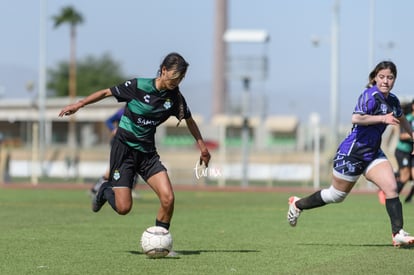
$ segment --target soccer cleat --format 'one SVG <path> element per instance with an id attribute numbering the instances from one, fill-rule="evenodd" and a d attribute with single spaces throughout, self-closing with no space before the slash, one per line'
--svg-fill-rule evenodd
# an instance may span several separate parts
<path id="1" fill-rule="evenodd" d="M 179 254 L 173 250 L 169 251 L 169 252 L 166 256 L 166 257 L 171 258 L 179 258 Z"/>
<path id="2" fill-rule="evenodd" d="M 92 188 L 90 189 L 89 190 L 87 193 L 91 198 L 94 198 L 95 195 L 97 191 L 96 191 Z"/>
<path id="3" fill-rule="evenodd" d="M 93 198 L 100 188 L 105 181 L 107 181 L 104 177 L 103 175 L 102 177 L 100 177 L 97 181 L 91 188 L 88 192 L 88 194 L 89 194 L 91 198 Z"/>
<path id="4" fill-rule="evenodd" d="M 380 204 L 385 205 L 386 199 L 385 193 L 381 190 L 379 190 L 378 193 L 378 197 Z"/>
<path id="5" fill-rule="evenodd" d="M 414 237 L 410 236 L 409 233 L 406 232 L 402 229 L 400 229 L 400 231 L 394 235 L 393 234 L 392 240 L 393 238 L 393 245 L 394 247 L 413 246 L 414 244 Z"/>
<path id="6" fill-rule="evenodd" d="M 290 197 L 288 202 L 289 206 L 287 217 L 289 223 L 292 227 L 296 226 L 297 222 L 298 217 L 299 218 L 301 211 L 301 210 L 297 208 L 295 204 L 300 198 L 295 196 L 291 196 L 293 197 Z"/>
<path id="7" fill-rule="evenodd" d="M 92 201 L 92 211 L 94 212 L 98 212 L 106 202 L 106 200 L 107 199 L 103 198 L 103 192 L 105 188 L 101 188 L 105 186 L 101 186 L 101 187 L 95 195 L 93 196 Z"/>
<path id="8" fill-rule="evenodd" d="M 412 185 L 409 193 L 406 198 L 404 202 L 406 203 L 410 203 L 412 200 L 412 198 L 414 194 L 414 185 Z"/>

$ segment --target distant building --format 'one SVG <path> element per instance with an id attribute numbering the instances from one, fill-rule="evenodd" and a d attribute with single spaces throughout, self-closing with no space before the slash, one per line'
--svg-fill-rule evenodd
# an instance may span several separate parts
<path id="1" fill-rule="evenodd" d="M 3 137 L 3 142 L 13 146 L 17 146 L 26 144 L 30 144 L 33 138 L 33 125 L 41 120 L 40 114 L 36 102 L 29 99 L 2 99 L 0 102 L 0 131 Z M 76 113 L 72 118 L 76 120 L 77 124 L 77 136 L 78 144 L 86 146 L 102 143 L 108 143 L 109 138 L 108 131 L 103 122 L 120 107 L 120 104 L 113 100 L 108 99 L 89 106 Z M 45 129 L 45 144 L 66 144 L 68 137 L 67 133 L 69 117 L 60 118 L 58 115 L 60 111 L 65 105 L 69 104 L 69 98 L 54 98 L 52 99 L 47 99 L 44 115 Z"/>
<path id="2" fill-rule="evenodd" d="M 104 121 L 120 108 L 121 104 L 110 98 L 88 106 L 79 111 L 75 115 L 67 117 L 58 117 L 60 110 L 69 103 L 69 98 L 53 98 L 47 100 L 44 114 L 45 136 L 44 145 L 66 145 L 68 141 L 68 121 L 75 118 L 76 122 L 77 145 L 82 148 L 104 145 L 108 144 L 110 137 Z M 0 103 L 0 133 L 4 143 L 15 147 L 31 145 L 34 136 L 33 125 L 41 121 L 40 113 L 35 102 L 29 99 L 2 99 Z M 260 149 L 279 147 L 285 149 L 293 150 L 298 149 L 299 132 L 299 119 L 294 116 L 270 116 L 262 120 L 258 117 L 252 117 L 249 121 L 251 147 Z M 193 113 L 193 117 L 198 124 L 206 140 L 219 144 L 225 142 L 226 146 L 239 147 L 241 142 L 242 117 L 235 115 L 216 115 L 208 122 L 200 115 Z M 177 119 L 172 117 L 157 129 L 157 141 L 160 146 L 194 146 L 194 141 L 187 129 L 184 121 L 177 128 Z M 221 130 L 225 130 L 225 135 L 221 136 Z"/>

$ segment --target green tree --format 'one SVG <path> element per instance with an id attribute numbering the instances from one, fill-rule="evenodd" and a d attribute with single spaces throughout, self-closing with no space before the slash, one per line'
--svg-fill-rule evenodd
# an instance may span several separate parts
<path id="1" fill-rule="evenodd" d="M 78 95 L 81 96 L 86 96 L 97 90 L 113 86 L 120 83 L 126 79 L 127 77 L 123 75 L 120 64 L 115 61 L 112 58 L 109 54 L 104 54 L 99 57 L 90 56 L 78 61 L 77 67 L 78 75 L 77 79 Z M 57 64 L 56 68 L 50 69 L 48 73 L 49 76 L 48 89 L 53 92 L 57 96 L 68 96 L 69 92 L 67 82 L 68 84 L 69 64 L 66 62 L 61 62 Z"/>
<path id="2" fill-rule="evenodd" d="M 61 12 L 53 17 L 54 23 L 55 28 L 56 28 L 64 24 L 68 24 L 70 28 L 70 54 L 69 77 L 69 95 L 72 102 L 76 96 L 76 29 L 77 25 L 83 23 L 83 19 L 82 15 L 78 12 L 71 6 L 66 7 L 62 8 Z M 71 148 L 76 148 L 76 123 L 75 118 L 71 118 L 69 122 L 68 132 L 68 143 Z"/>
<path id="3" fill-rule="evenodd" d="M 70 55 L 69 78 L 69 84 L 68 82 L 69 90 L 69 95 L 72 99 L 76 97 L 76 39 L 77 35 L 76 30 L 77 25 L 83 23 L 83 16 L 78 12 L 71 6 L 66 7 L 62 8 L 61 12 L 53 17 L 54 24 L 55 28 L 67 23 L 70 27 Z"/>

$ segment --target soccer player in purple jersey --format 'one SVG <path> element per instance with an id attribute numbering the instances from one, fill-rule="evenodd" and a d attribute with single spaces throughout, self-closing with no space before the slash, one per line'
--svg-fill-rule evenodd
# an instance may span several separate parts
<path id="1" fill-rule="evenodd" d="M 296 226 L 298 218 L 303 210 L 320 207 L 332 203 L 342 202 L 350 192 L 361 175 L 378 186 L 386 195 L 386 209 L 390 219 L 393 245 L 397 247 L 414 245 L 414 238 L 404 231 L 402 207 L 397 190 L 397 184 L 392 167 L 380 147 L 382 135 L 387 125 L 399 125 L 413 136 L 413 131 L 402 111 L 398 98 L 391 92 L 397 76 L 397 69 L 394 63 L 387 60 L 379 63 L 369 75 L 369 82 L 366 90 L 360 95 L 352 116 L 353 127 L 351 132 L 339 146 L 333 161 L 333 179 L 330 187 L 318 191 L 307 197 L 301 199 L 295 196 L 289 197 L 289 208 L 287 216 L 288 221 L 291 226 Z"/>

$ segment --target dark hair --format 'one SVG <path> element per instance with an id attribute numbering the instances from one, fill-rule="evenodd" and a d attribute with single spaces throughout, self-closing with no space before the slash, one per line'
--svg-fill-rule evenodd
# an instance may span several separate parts
<path id="1" fill-rule="evenodd" d="M 160 75 L 162 71 L 163 66 L 164 67 L 168 70 L 174 70 L 176 71 L 178 75 L 177 77 L 181 77 L 181 76 L 185 75 L 186 72 L 189 65 L 181 55 L 175 52 L 171 52 L 173 53 L 170 53 L 165 57 L 160 65 L 158 72 L 158 75 Z"/>
<path id="2" fill-rule="evenodd" d="M 159 68 L 158 73 L 160 75 L 162 71 L 163 66 L 164 67 L 168 70 L 175 70 L 177 74 L 177 78 L 179 77 L 183 77 L 186 73 L 187 69 L 189 65 L 181 55 L 175 52 L 172 52 L 167 55 L 164 59 Z M 177 128 L 184 117 L 184 99 L 180 91 L 179 90 L 177 95 L 178 101 L 178 106 L 179 110 Z"/>
<path id="3" fill-rule="evenodd" d="M 379 63 L 378 63 L 374 69 L 369 75 L 369 83 L 365 86 L 368 88 L 373 86 L 376 85 L 375 77 L 376 77 L 379 71 L 386 69 L 390 69 L 390 70 L 394 75 L 395 79 L 397 76 L 397 70 L 396 66 L 393 62 L 389 61 L 383 61 Z"/>

